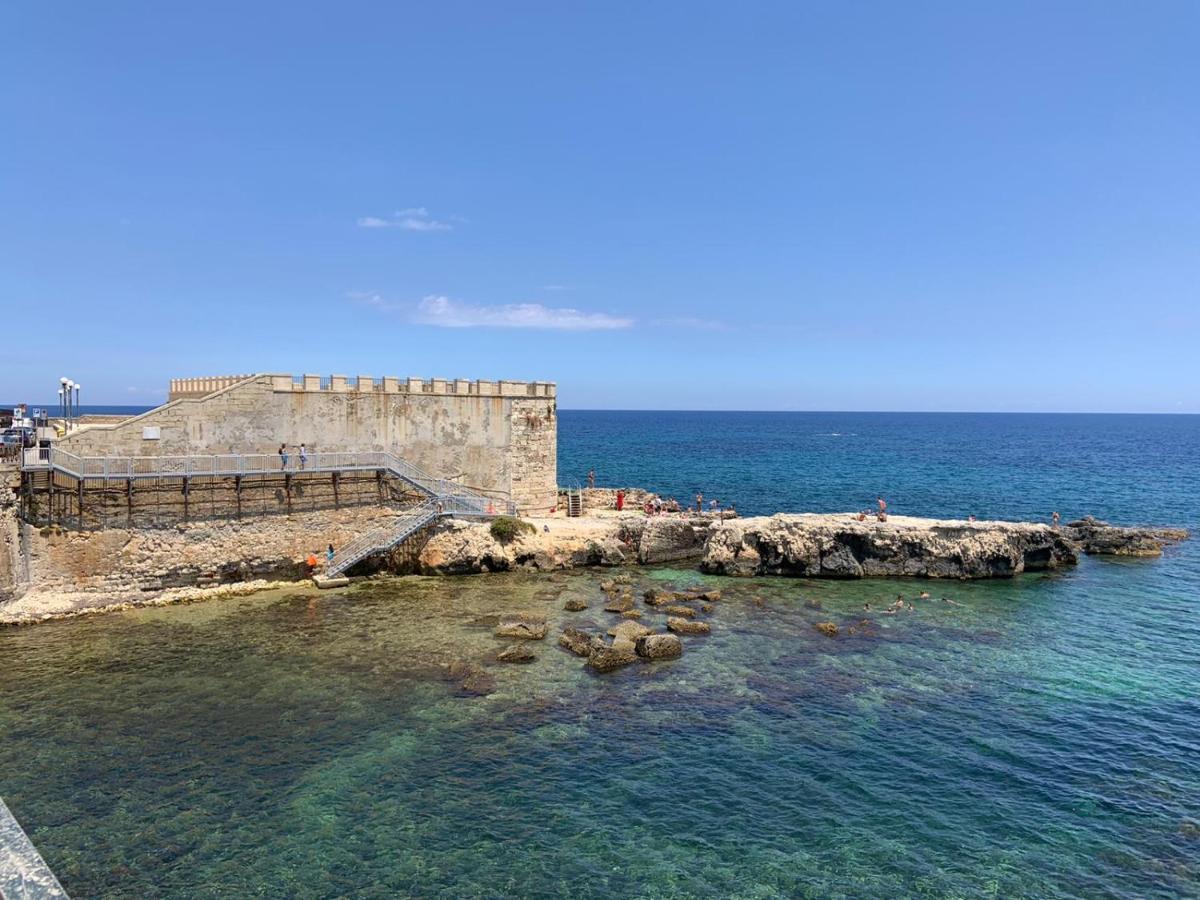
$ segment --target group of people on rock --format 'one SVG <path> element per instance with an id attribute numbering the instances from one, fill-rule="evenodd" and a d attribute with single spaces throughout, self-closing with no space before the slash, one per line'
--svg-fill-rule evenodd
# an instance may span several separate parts
<path id="1" fill-rule="evenodd" d="M 684 508 L 675 497 L 664 498 L 654 495 L 647 498 L 642 505 L 643 512 L 648 516 L 679 513 L 691 510 L 691 507 Z M 736 505 L 731 503 L 723 510 L 720 501 L 714 498 L 708 501 L 708 512 L 715 515 L 721 514 L 726 511 L 736 515 Z M 614 508 L 618 511 L 624 511 L 627 493 L 622 489 L 615 491 Z M 695 497 L 695 511 L 701 513 L 705 511 L 703 492 L 698 492 Z M 589 470 L 586 477 L 589 490 L 595 488 L 595 470 Z"/>
<path id="2" fill-rule="evenodd" d="M 888 517 L 887 510 L 887 504 L 883 497 L 877 497 L 876 504 L 877 508 L 874 512 L 870 508 L 860 511 L 857 515 L 857 521 L 864 521 L 869 517 L 873 515 L 881 522 L 886 522 Z"/>
<path id="3" fill-rule="evenodd" d="M 672 513 L 677 513 L 681 511 L 681 507 L 677 500 L 673 497 L 664 500 L 656 495 L 644 503 L 643 510 L 647 516 L 651 516 Z"/>

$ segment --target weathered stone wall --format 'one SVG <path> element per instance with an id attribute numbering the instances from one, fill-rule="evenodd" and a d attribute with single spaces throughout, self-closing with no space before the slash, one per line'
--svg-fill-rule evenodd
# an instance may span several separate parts
<path id="1" fill-rule="evenodd" d="M 336 548 L 393 518 L 396 510 L 386 507 L 365 507 L 258 517 L 244 521 L 200 522 L 163 529 L 111 529 L 87 532 L 21 525 L 25 552 L 19 566 L 29 569 L 29 604 L 18 599 L 25 590 L 0 594 L 0 621 L 21 616 L 37 595 L 48 598 L 64 612 L 92 605 L 139 601 L 171 588 L 258 579 L 285 580 L 302 578 L 307 570 L 302 561 L 312 551 L 323 561 L 325 547 L 332 542 Z M 54 597 L 83 597 L 91 599 L 56 601 Z"/>
<path id="2" fill-rule="evenodd" d="M 556 410 L 539 399 L 513 399 L 511 403 L 511 445 L 510 449 L 511 471 L 511 496 L 521 510 L 544 511 L 555 506 L 557 499 L 557 429 Z"/>
<path id="3" fill-rule="evenodd" d="M 336 381 L 329 387 L 294 381 L 291 376 L 257 375 L 199 399 L 183 398 L 116 425 L 83 428 L 59 442 L 68 452 L 90 456 L 111 456 L 222 453 L 275 453 L 282 442 L 293 449 L 302 442 L 310 451 L 388 450 L 432 473 L 486 491 L 511 495 L 525 513 L 543 512 L 554 505 L 556 490 L 556 405 L 554 386 L 546 383 L 410 381 L 387 378 L 378 390 L 369 382 Z M 157 439 L 146 439 L 145 428 L 157 428 Z"/>
<path id="4" fill-rule="evenodd" d="M 22 539 L 21 524 L 18 518 L 18 505 L 15 491 L 20 484 L 14 469 L 0 472 L 0 602 L 17 595 L 23 590 L 26 581 L 25 560 L 21 545 Z"/>

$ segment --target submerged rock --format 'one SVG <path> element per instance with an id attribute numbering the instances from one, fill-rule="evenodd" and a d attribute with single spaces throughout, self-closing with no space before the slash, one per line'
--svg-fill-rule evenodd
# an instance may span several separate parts
<path id="1" fill-rule="evenodd" d="M 527 663 L 535 660 L 536 656 L 526 643 L 519 643 L 513 645 L 502 651 L 497 655 L 497 660 L 502 662 L 517 663 Z"/>
<path id="2" fill-rule="evenodd" d="M 650 606 L 659 607 L 676 602 L 677 597 L 673 592 L 663 591 L 647 591 L 645 595 L 645 603 Z"/>
<path id="3" fill-rule="evenodd" d="M 636 642 L 635 651 L 638 656 L 647 659 L 665 659 L 676 658 L 682 655 L 683 648 L 679 638 L 672 634 L 653 634 L 640 637 Z"/>
<path id="4" fill-rule="evenodd" d="M 509 620 L 501 621 L 494 632 L 497 637 L 505 637 L 529 640 L 540 640 L 545 638 L 548 630 L 546 620 L 536 620 L 530 619 Z"/>
<path id="5" fill-rule="evenodd" d="M 652 633 L 652 629 L 638 622 L 630 620 L 626 620 L 607 630 L 608 634 L 616 638 L 630 641 L 634 641 L 641 636 Z"/>
<path id="6" fill-rule="evenodd" d="M 706 622 L 695 621 L 677 617 L 670 617 L 667 621 L 667 628 L 674 632 L 682 634 L 705 634 L 710 633 L 711 629 L 710 625 Z"/>
<path id="7" fill-rule="evenodd" d="M 637 620 L 641 618 L 643 614 L 641 610 L 635 609 L 624 610 L 621 614 L 621 618 Z"/>
<path id="8" fill-rule="evenodd" d="M 604 607 L 604 611 L 612 613 L 622 613 L 633 608 L 634 602 L 632 596 L 625 596 L 618 598 L 613 598 L 608 601 Z"/>
<path id="9" fill-rule="evenodd" d="M 457 689 L 460 694 L 472 696 L 482 696 L 494 692 L 496 688 L 496 679 L 479 665 L 462 659 L 456 659 L 447 666 L 447 673 L 450 679 L 457 682 Z"/>
<path id="10" fill-rule="evenodd" d="M 574 627 L 567 627 L 560 635 L 558 641 L 559 645 L 580 656 L 588 656 L 594 650 L 600 647 L 606 646 L 602 638 Z"/>
<path id="11" fill-rule="evenodd" d="M 692 618 L 696 616 L 696 610 L 690 607 L 679 605 L 666 606 L 662 611 L 669 615 L 688 618 Z"/>
<path id="12" fill-rule="evenodd" d="M 567 611 L 582 611 L 588 609 L 588 604 L 580 598 L 569 598 L 564 604 L 563 609 Z"/>
<path id="13" fill-rule="evenodd" d="M 819 622 L 814 624 L 814 628 L 821 633 L 830 637 L 834 637 L 838 635 L 840 630 L 838 624 L 831 622 Z"/>
<path id="14" fill-rule="evenodd" d="M 608 672 L 640 660 L 632 642 L 622 642 L 621 645 L 607 646 L 594 649 L 589 656 L 587 662 L 588 666 L 598 672 Z"/>

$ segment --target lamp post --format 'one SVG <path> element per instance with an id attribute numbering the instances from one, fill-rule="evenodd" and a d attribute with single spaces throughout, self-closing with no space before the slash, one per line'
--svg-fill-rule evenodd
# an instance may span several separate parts
<path id="1" fill-rule="evenodd" d="M 70 380 L 65 376 L 60 379 L 61 388 L 60 392 L 63 402 L 63 406 L 62 411 L 65 424 L 69 428 L 70 414 Z"/>
<path id="2" fill-rule="evenodd" d="M 76 417 L 78 418 L 81 406 L 79 400 L 79 394 L 81 386 L 79 383 L 75 383 L 75 402 L 74 406 L 76 413 Z"/>

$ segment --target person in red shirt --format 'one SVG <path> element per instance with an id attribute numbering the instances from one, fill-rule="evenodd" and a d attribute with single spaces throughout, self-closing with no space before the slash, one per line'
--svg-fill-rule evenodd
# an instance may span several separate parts
<path id="1" fill-rule="evenodd" d="M 624 490 L 618 490 L 616 494 L 615 506 L 617 511 L 623 510 L 624 500 Z"/>

